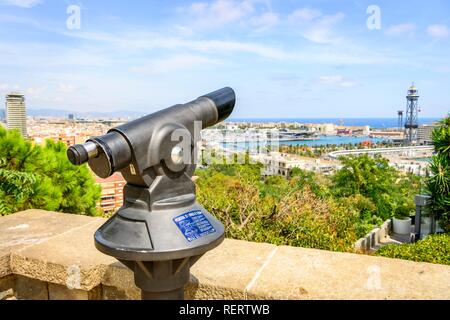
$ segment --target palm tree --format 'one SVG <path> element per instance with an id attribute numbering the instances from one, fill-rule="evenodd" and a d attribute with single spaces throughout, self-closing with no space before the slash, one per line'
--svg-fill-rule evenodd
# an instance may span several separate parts
<path id="1" fill-rule="evenodd" d="M 426 185 L 428 192 L 431 197 L 430 210 L 438 220 L 441 226 L 446 232 L 450 232 L 450 114 L 449 116 L 440 121 L 440 126 L 433 130 L 432 137 L 433 143 L 435 150 L 435 154 L 432 159 L 430 167 L 430 177 L 427 178 Z"/>

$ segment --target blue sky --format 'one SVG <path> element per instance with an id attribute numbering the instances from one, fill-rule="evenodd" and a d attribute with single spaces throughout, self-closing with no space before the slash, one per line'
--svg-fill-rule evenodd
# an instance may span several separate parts
<path id="1" fill-rule="evenodd" d="M 96 111 L 129 110 L 149 112 L 178 103 L 188 101 L 200 95 L 225 86 L 231 86 L 236 90 L 238 101 L 233 117 L 293 117 L 300 118 L 323 117 L 396 117 L 396 111 L 406 107 L 405 93 L 413 80 L 420 89 L 421 117 L 441 117 L 450 111 L 450 2 L 446 0 L 408 1 L 319 0 L 311 1 L 280 0 L 150 1 L 93 0 L 87 1 L 35 0 L 0 0 L 0 96 L 14 90 L 26 93 L 28 107 Z M 380 28 L 367 28 L 373 11 L 367 12 L 369 5 L 376 5 L 380 11 Z M 72 11 L 66 12 L 72 4 L 80 9 L 79 28 L 74 28 Z"/>

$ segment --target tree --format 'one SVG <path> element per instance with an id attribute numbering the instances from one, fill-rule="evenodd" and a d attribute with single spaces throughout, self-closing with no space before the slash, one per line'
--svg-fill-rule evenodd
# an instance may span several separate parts
<path id="1" fill-rule="evenodd" d="M 432 139 L 436 154 L 433 156 L 430 168 L 431 175 L 426 182 L 426 186 L 431 198 L 430 208 L 432 212 L 438 220 L 441 226 L 446 232 L 450 232 L 450 115 L 440 122 L 440 126 L 434 129 L 432 135 Z"/>
<path id="2" fill-rule="evenodd" d="M 10 170 L 0 169 L 0 215 L 5 215 L 17 211 L 26 207 L 25 203 L 29 202 L 30 198 L 34 195 L 34 187 L 37 180 L 34 174 L 29 173 L 12 171 Z"/>
<path id="3" fill-rule="evenodd" d="M 0 128 L 0 211 L 2 215 L 13 213 L 17 211 L 34 208 L 80 214 L 97 215 L 96 203 L 100 200 L 100 187 L 96 185 L 94 180 L 86 165 L 77 167 L 72 165 L 66 157 L 66 146 L 61 142 L 47 141 L 44 147 L 34 145 L 25 139 L 15 130 L 10 131 Z"/>
<path id="4" fill-rule="evenodd" d="M 412 174 L 402 174 L 390 166 L 388 160 L 378 155 L 372 158 L 365 154 L 358 156 L 342 157 L 341 161 L 344 167 L 333 176 L 334 191 L 336 196 L 341 197 L 345 197 L 359 194 L 369 199 L 375 204 L 376 210 L 375 215 L 384 220 L 396 215 L 407 216 L 414 210 L 413 196 L 418 192 L 420 179 Z"/>
<path id="5" fill-rule="evenodd" d="M 93 176 L 86 166 L 74 166 L 68 160 L 66 155 L 67 149 L 65 145 L 61 142 L 56 143 L 48 139 L 42 153 L 45 164 L 40 171 L 41 175 L 44 179 L 45 183 L 39 187 L 40 191 L 48 197 L 43 199 L 47 206 L 48 210 L 54 210 L 63 212 L 84 214 L 89 215 L 97 215 L 96 205 L 100 198 L 101 191 L 99 186 L 96 185 Z"/>

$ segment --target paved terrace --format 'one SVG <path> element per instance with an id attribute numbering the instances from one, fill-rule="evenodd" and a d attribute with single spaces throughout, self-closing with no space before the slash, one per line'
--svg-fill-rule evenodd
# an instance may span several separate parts
<path id="1" fill-rule="evenodd" d="M 334 252 L 231 240 L 225 240 L 223 244 L 203 257 L 193 266 L 190 284 L 186 288 L 186 298 L 191 299 L 450 299 L 450 266 L 421 263 L 364 255 Z M 31 210 L 0 218 L 0 299 L 14 296 L 20 299 L 139 299 L 141 294 L 134 284 L 132 272 L 114 259 L 99 252 L 94 248 L 93 237 L 94 231 L 103 223 L 104 219 L 35 210 Z"/>

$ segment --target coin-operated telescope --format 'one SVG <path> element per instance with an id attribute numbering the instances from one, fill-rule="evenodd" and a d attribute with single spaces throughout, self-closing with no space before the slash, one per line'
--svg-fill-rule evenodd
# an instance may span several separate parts
<path id="1" fill-rule="evenodd" d="M 235 92 L 230 88 L 224 88 L 185 104 L 176 105 L 109 130 L 107 134 L 87 140 L 85 144 L 71 146 L 67 153 L 70 161 L 77 166 L 86 162 L 99 177 L 106 178 L 116 172 L 121 172 L 127 182 L 124 188 L 124 203 L 117 213 L 95 232 L 95 247 L 105 254 L 115 257 L 134 272 L 136 285 L 142 290 L 142 299 L 184 299 L 184 286 L 189 282 L 190 268 L 203 254 L 219 245 L 224 240 L 224 227 L 220 222 L 196 202 L 195 186 L 191 179 L 196 165 L 196 143 L 199 138 L 199 129 L 215 125 L 229 116 L 234 109 L 235 101 Z"/>

